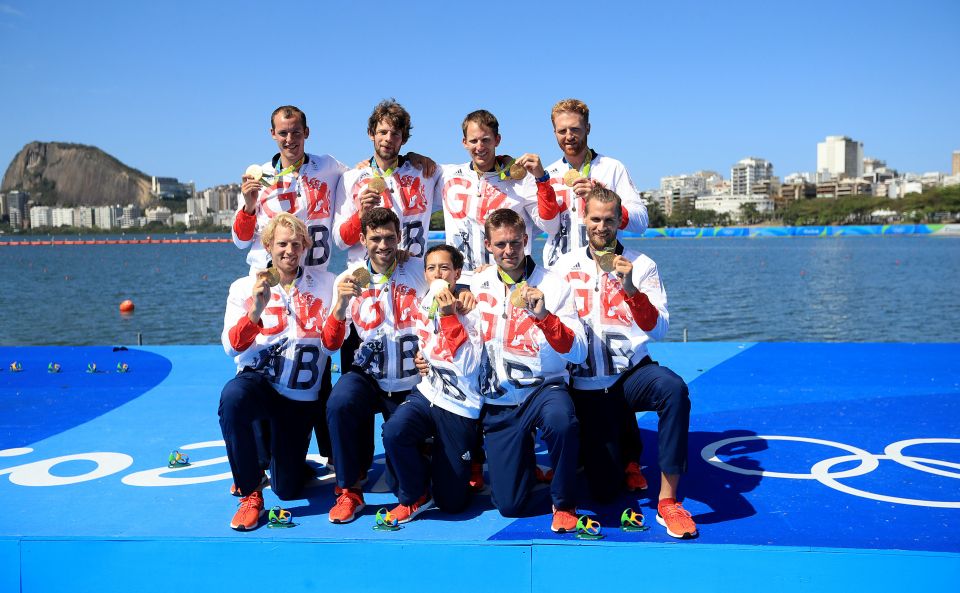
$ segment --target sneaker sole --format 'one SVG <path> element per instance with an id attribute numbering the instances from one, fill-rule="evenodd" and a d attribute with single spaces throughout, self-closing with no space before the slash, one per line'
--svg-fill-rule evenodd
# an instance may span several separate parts
<path id="1" fill-rule="evenodd" d="M 679 535 L 671 531 L 667 526 L 666 522 L 658 512 L 656 518 L 657 522 L 661 525 L 665 527 L 668 535 L 677 539 L 693 539 L 698 537 L 699 532 L 695 530 L 692 534 L 690 533 L 684 533 L 683 535 Z"/>
<path id="2" fill-rule="evenodd" d="M 250 531 L 255 529 L 259 526 L 260 520 L 267 510 L 261 509 L 258 515 L 257 523 L 250 527 L 249 528 L 243 525 L 234 525 L 231 521 L 230 526 L 231 528 L 237 531 Z"/>
<path id="3" fill-rule="evenodd" d="M 328 518 L 329 522 L 336 524 L 344 524 L 349 523 L 355 520 L 360 511 L 361 511 L 365 508 L 365 504 L 363 502 L 355 509 L 352 515 L 348 518 L 343 520 L 331 518 L 328 513 Z"/>
<path id="4" fill-rule="evenodd" d="M 398 522 L 398 524 L 403 524 L 408 523 L 411 521 L 423 512 L 428 510 L 434 508 L 434 503 L 432 499 L 430 499 L 422 505 L 408 517 L 403 520 Z"/>

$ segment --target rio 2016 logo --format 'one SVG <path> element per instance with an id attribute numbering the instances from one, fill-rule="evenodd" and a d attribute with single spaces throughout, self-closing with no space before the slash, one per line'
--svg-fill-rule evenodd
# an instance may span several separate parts
<path id="1" fill-rule="evenodd" d="M 960 444 L 960 439 L 944 438 L 921 438 L 901 440 L 887 445 L 882 454 L 875 454 L 851 445 L 839 442 L 798 436 L 762 435 L 749 435 L 720 440 L 705 446 L 701 452 L 702 459 L 714 466 L 738 474 L 760 476 L 767 478 L 815 480 L 830 488 L 851 495 L 874 500 L 908 505 L 939 508 L 960 508 L 960 501 L 941 501 L 907 498 L 866 491 L 843 484 L 839 480 L 865 475 L 879 468 L 881 460 L 888 460 L 917 471 L 960 480 L 960 463 L 903 454 L 904 450 L 911 446 L 938 444 Z M 755 440 L 768 441 L 792 441 L 833 447 L 850 453 L 820 460 L 812 465 L 809 473 L 794 473 L 742 468 L 729 461 L 721 460 L 719 450 L 732 444 Z M 836 472 L 830 471 L 837 465 L 855 461 L 860 463 L 855 467 Z"/>

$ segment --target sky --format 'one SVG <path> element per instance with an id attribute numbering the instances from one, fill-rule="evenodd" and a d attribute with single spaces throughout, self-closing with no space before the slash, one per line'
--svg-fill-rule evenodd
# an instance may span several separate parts
<path id="1" fill-rule="evenodd" d="M 308 153 L 329 153 L 350 166 L 372 154 L 365 123 L 376 102 L 393 96 L 411 112 L 414 129 L 406 148 L 444 163 L 467 162 L 459 124 L 468 112 L 484 107 L 498 116 L 502 138 L 500 154 L 538 153 L 546 165 L 560 157 L 548 115 L 554 102 L 570 96 L 582 99 L 591 107 L 590 147 L 623 161 L 639 189 L 657 188 L 661 177 L 714 169 L 728 179 L 731 166 L 748 155 L 769 160 L 779 176 L 816 169 L 816 144 L 829 135 L 845 135 L 863 143 L 865 156 L 880 158 L 901 172 L 949 171 L 952 152 L 960 147 L 960 1 L 690 1 L 461 3 L 457 2 L 360 3 L 328 1 L 285 3 L 167 1 L 143 2 L 0 0 L 0 166 L 3 171 L 22 147 L 33 140 L 93 144 L 145 174 L 193 180 L 199 189 L 239 180 L 248 164 L 267 161 L 276 151 L 269 134 L 269 114 L 280 104 L 297 104 L 309 117 Z"/>

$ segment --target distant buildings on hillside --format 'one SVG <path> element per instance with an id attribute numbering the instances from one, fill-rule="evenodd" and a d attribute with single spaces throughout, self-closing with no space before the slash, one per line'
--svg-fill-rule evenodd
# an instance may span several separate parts
<path id="1" fill-rule="evenodd" d="M 684 209 L 710 210 L 728 215 L 732 221 L 741 222 L 744 212 L 768 213 L 800 199 L 835 199 L 860 195 L 900 198 L 909 193 L 922 193 L 926 187 L 960 185 L 960 151 L 953 151 L 951 175 L 935 172 L 921 174 L 897 172 L 880 159 L 863 156 L 863 144 L 846 136 L 829 136 L 817 145 L 817 172 L 790 173 L 782 181 L 773 174 L 773 164 L 763 158 L 747 157 L 731 166 L 729 183 L 714 171 L 701 171 L 693 174 L 662 177 L 660 188 L 643 192 L 647 198 L 657 203 L 667 216 Z"/>

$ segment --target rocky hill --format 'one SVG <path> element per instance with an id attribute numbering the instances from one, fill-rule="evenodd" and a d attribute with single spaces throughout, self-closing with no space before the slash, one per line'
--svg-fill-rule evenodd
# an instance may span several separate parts
<path id="1" fill-rule="evenodd" d="M 115 158 L 96 147 L 79 144 L 52 142 L 30 142 L 18 153 L 8 167 L 0 185 L 0 191 L 27 190 L 35 204 L 51 206 L 91 206 L 135 203 L 145 208 L 155 201 L 150 193 L 150 177 L 140 171 L 127 166 Z"/>

